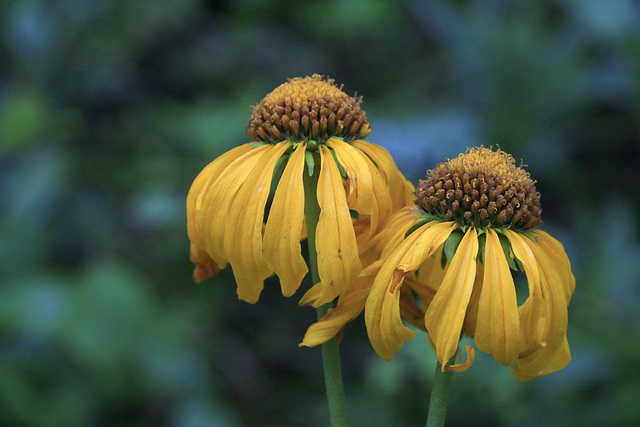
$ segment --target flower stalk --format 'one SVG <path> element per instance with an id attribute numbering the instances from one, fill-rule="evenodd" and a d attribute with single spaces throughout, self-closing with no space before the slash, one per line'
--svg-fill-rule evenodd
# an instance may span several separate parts
<path id="1" fill-rule="evenodd" d="M 347 426 L 346 408 L 338 339 L 334 337 L 321 346 L 326 389 L 331 423 L 332 427 L 342 427 Z M 319 160 L 311 172 L 309 169 L 309 163 L 305 164 L 304 178 L 305 207 L 304 207 L 309 253 L 310 272 L 313 284 L 320 282 L 319 272 L 317 265 L 317 254 L 315 242 L 317 224 L 319 220 L 320 210 L 316 195 L 319 173 Z M 332 309 L 332 303 L 327 303 L 317 308 L 318 320 L 323 317 Z"/>
<path id="2" fill-rule="evenodd" d="M 443 373 L 442 364 L 438 361 L 436 366 L 431 395 L 426 426 L 429 427 L 441 427 L 445 425 L 445 422 L 447 407 L 450 385 L 453 374 L 453 371 L 445 370 Z M 455 355 L 450 362 L 451 364 L 455 363 Z"/>

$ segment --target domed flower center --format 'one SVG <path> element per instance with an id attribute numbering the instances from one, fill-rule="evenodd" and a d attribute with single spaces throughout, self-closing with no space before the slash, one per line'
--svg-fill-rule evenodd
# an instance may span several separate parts
<path id="1" fill-rule="evenodd" d="M 360 107 L 362 99 L 348 96 L 335 84 L 333 79 L 323 80 L 322 76 L 315 74 L 311 77 L 294 78 L 276 88 L 254 107 L 246 132 L 252 140 L 274 143 L 289 139 L 296 141 L 310 141 L 323 142 L 332 137 L 341 137 L 347 141 L 366 137 L 370 132 L 371 128 L 365 113 Z"/>
<path id="2" fill-rule="evenodd" d="M 479 228 L 508 228 L 524 230 L 536 227 L 542 223 L 541 218 L 540 195 L 536 192 L 535 183 L 524 169 L 516 166 L 512 156 L 500 150 L 495 151 L 482 147 L 469 149 L 456 158 L 437 165 L 435 169 L 428 171 L 426 180 L 421 180 L 415 193 L 416 199 L 414 203 L 426 213 L 442 220 L 458 222 L 461 226 L 473 225 Z"/>

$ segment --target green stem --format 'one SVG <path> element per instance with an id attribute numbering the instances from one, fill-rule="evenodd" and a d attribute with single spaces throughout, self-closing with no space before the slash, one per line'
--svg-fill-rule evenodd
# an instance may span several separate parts
<path id="1" fill-rule="evenodd" d="M 321 345 L 326 389 L 331 422 L 332 427 L 340 427 L 347 426 L 347 422 L 341 364 L 339 350 L 339 344 L 336 337 Z M 321 210 L 316 197 L 319 173 L 319 162 L 316 161 L 312 177 L 310 177 L 306 166 L 304 173 L 305 207 L 305 216 L 307 232 L 307 240 L 309 249 L 310 269 L 313 285 L 320 282 L 317 264 L 317 253 L 315 243 L 316 228 Z M 317 308 L 318 319 L 324 317 L 333 307 L 331 302 Z"/>
<path id="2" fill-rule="evenodd" d="M 426 426 L 429 427 L 440 427 L 444 426 L 445 422 L 450 384 L 453 375 L 453 371 L 448 371 L 442 372 L 442 365 L 438 360 L 436 367 L 432 389 Z M 455 360 L 455 356 L 451 360 Z"/>

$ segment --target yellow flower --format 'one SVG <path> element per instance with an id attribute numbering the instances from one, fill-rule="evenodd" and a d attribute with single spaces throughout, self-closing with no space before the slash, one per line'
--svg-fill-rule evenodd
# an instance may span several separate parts
<path id="1" fill-rule="evenodd" d="M 309 329 L 302 345 L 316 345 L 334 334 L 365 307 L 365 320 L 372 345 L 379 355 L 390 361 L 405 341 L 413 339 L 416 333 L 404 325 L 402 319 L 426 331 L 444 370 L 462 371 L 470 366 L 474 357 L 473 347 L 467 346 L 468 357 L 465 363 L 448 365 L 455 353 L 462 334 L 471 336 L 480 350 L 492 354 L 498 363 L 509 366 L 517 379 L 524 381 L 564 368 L 571 360 L 567 338 L 567 307 L 576 284 L 562 244 L 537 227 L 541 224 L 539 194 L 528 174 L 506 153 L 481 147 L 472 149 L 430 171 L 415 193 L 417 207 L 403 209 L 391 218 L 385 237 L 386 244 L 380 261 L 371 265 L 355 282 L 361 281 L 361 295 L 353 295 L 349 304 L 338 307 Z M 528 296 L 519 306 L 511 270 L 523 272 L 528 280 Z"/>
<path id="2" fill-rule="evenodd" d="M 254 107 L 247 129 L 251 142 L 232 149 L 209 164 L 195 179 L 187 197 L 188 232 L 191 243 L 190 259 L 195 263 L 194 278 L 197 282 L 213 276 L 229 263 L 235 276 L 239 298 L 252 303 L 258 300 L 265 279 L 275 273 L 279 277 L 283 294 L 289 297 L 297 290 L 308 269 L 301 253 L 300 241 L 305 237 L 304 218 L 305 195 L 303 174 L 317 174 L 317 200 L 321 209 L 315 238 L 320 283 L 309 289 L 302 302 L 318 306 L 332 300 L 350 286 L 362 269 L 361 257 L 372 245 L 373 238 L 384 225 L 397 205 L 405 204 L 413 188 L 400 173 L 386 150 L 363 140 L 370 132 L 370 125 L 364 111 L 360 107 L 361 100 L 347 95 L 330 80 L 314 74 L 310 77 L 291 79 L 277 88 Z"/>

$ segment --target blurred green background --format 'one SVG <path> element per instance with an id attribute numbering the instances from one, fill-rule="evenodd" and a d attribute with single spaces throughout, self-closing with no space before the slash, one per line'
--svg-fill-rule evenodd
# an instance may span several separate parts
<path id="1" fill-rule="evenodd" d="M 573 360 L 565 370 L 522 384 L 490 356 L 479 352 L 471 369 L 454 377 L 448 416 L 449 426 L 627 426 L 640 421 L 640 213 L 640 2 L 630 0 L 300 1 L 17 0 L 0 2 L 0 426 L 328 426 L 319 350 L 297 347 L 315 312 L 296 305 L 302 290 L 293 298 L 282 298 L 276 280 L 269 279 L 260 302 L 254 306 L 238 301 L 230 272 L 196 286 L 191 280 L 184 201 L 191 182 L 205 165 L 229 148 L 248 141 L 244 134 L 251 106 L 288 78 L 319 73 L 336 79 L 348 93 L 362 95 L 373 130 L 368 139 L 389 149 L 406 176 L 415 182 L 437 163 L 475 145 L 498 146 L 525 162 L 542 195 L 544 229 L 564 243 L 578 283 L 570 310 L 569 339 Z M 342 349 L 349 415 L 352 426 L 416 426 L 424 423 L 435 358 L 421 334 L 387 364 L 373 352 L 360 317 L 346 328 Z"/>

